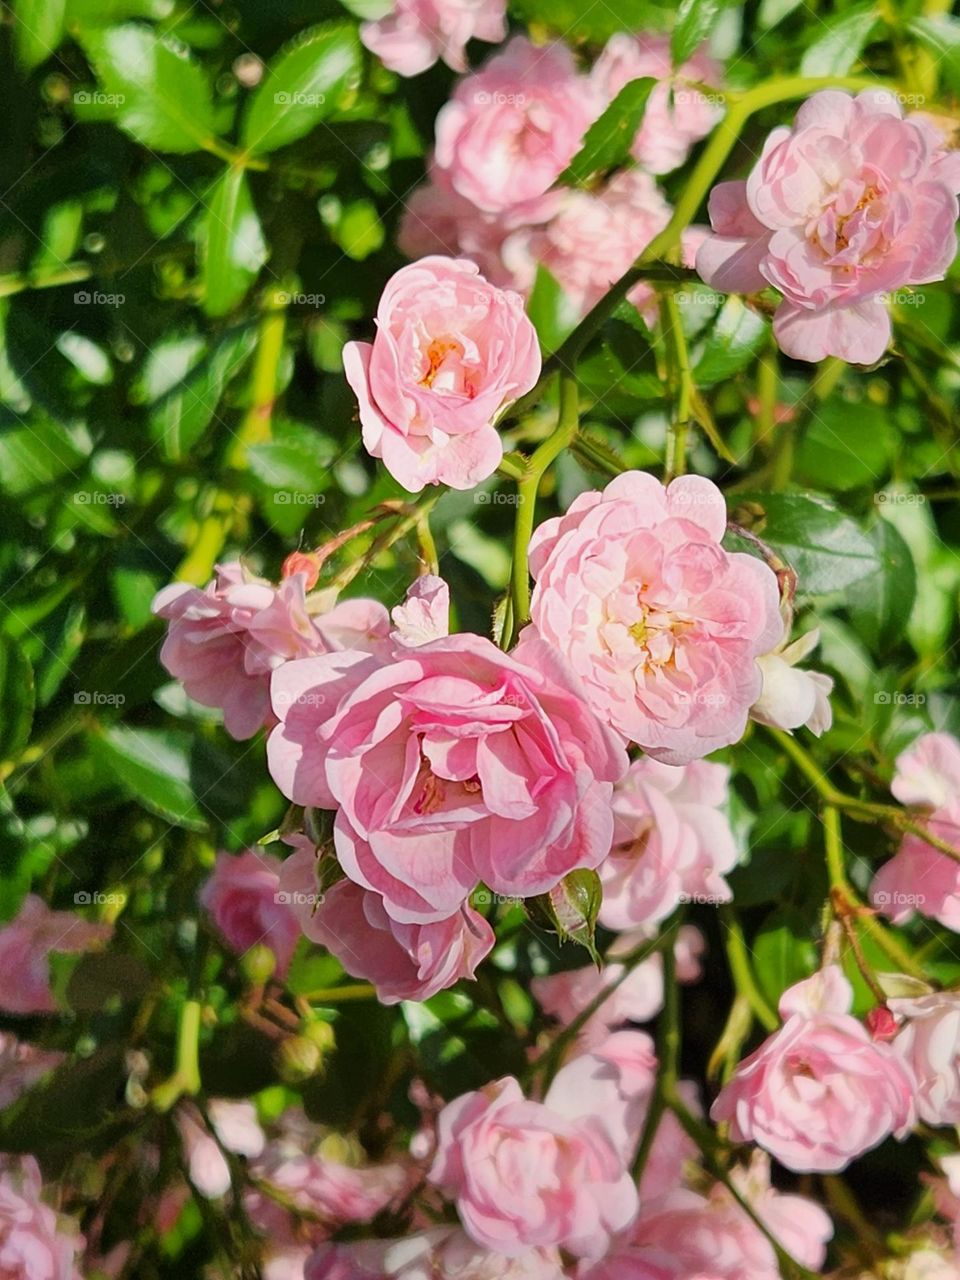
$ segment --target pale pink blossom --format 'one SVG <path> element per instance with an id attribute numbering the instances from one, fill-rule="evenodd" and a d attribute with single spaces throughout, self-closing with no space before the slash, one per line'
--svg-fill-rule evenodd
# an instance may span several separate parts
<path id="1" fill-rule="evenodd" d="M 669 916 L 681 901 L 699 900 L 714 904 L 729 901 L 732 895 L 723 876 L 736 866 L 741 854 L 727 815 L 729 768 L 699 760 L 683 766 L 666 765 L 645 756 L 633 762 L 626 776 L 614 790 L 614 846 L 599 870 L 604 889 L 600 920 L 607 928 L 618 929 L 655 924 Z"/>
<path id="2" fill-rule="evenodd" d="M 353 882 L 382 896 L 385 911 L 398 922 L 427 923 L 450 919 L 481 880 L 495 893 L 528 897 L 554 887 L 571 869 L 597 866 L 609 850 L 613 825 L 610 803 L 612 784 L 627 768 L 624 749 L 587 709 L 574 678 L 554 652 L 533 636 L 510 657 L 482 636 L 462 633 L 408 649 L 399 644 L 391 661 L 360 654 L 340 654 L 288 663 L 274 674 L 274 701 L 281 722 L 268 739 L 268 766 L 281 791 L 295 803 L 338 809 L 333 830 L 339 864 Z M 324 699 L 323 714 L 317 714 L 314 697 Z"/>
<path id="3" fill-rule="evenodd" d="M 858 364 L 879 361 L 890 340 L 892 326 L 884 295 L 899 289 L 942 279 L 955 256 L 960 164 L 944 147 L 942 137 L 922 120 L 904 116 L 896 95 L 883 90 L 866 90 L 855 97 L 838 90 L 824 90 L 810 97 L 797 112 L 793 126 L 774 129 L 746 182 L 720 183 L 710 195 L 710 217 L 715 234 L 700 249 L 696 265 L 705 281 L 722 290 L 751 293 L 772 285 L 784 296 L 774 318 L 774 333 L 783 352 L 797 359 L 817 362 L 830 354 Z"/>
<path id="4" fill-rule="evenodd" d="M 83 1247 L 84 1239 L 42 1199 L 43 1185 L 40 1169 L 34 1157 L 0 1154 L 0 1280 L 81 1280 L 76 1260 Z"/>
<path id="5" fill-rule="evenodd" d="M 589 78 L 578 73 L 571 51 L 560 42 L 538 47 L 522 36 L 515 37 L 477 73 L 460 80 L 450 101 L 439 112 L 436 122 L 436 143 L 432 173 L 435 180 L 469 200 L 478 210 L 493 214 L 509 209 L 531 221 L 543 221 L 545 206 L 542 200 L 580 147 L 584 133 L 603 108 L 602 97 Z M 555 207 L 552 194 L 547 204 Z"/>
<path id="6" fill-rule="evenodd" d="M 535 580 L 530 616 L 539 634 L 565 656 L 582 681 L 591 707 L 620 734 L 666 764 L 683 764 L 740 739 L 763 682 L 756 659 L 779 643 L 782 633 L 777 578 L 767 565 L 751 555 L 727 552 L 721 545 L 727 521 L 724 497 L 713 482 L 698 476 L 681 477 L 665 487 L 650 474 L 632 470 L 617 477 L 602 491 L 579 494 L 564 516 L 547 520 L 536 530 L 530 544 L 530 568 Z"/>
<path id="7" fill-rule="evenodd" d="M 526 1099 L 515 1078 L 507 1077 L 449 1103 L 438 1118 L 438 1151 L 428 1177 L 455 1201 L 465 1230 L 479 1245 L 513 1258 L 530 1249 L 560 1246 L 575 1256 L 600 1257 L 607 1251 L 612 1237 L 627 1227 L 637 1212 L 637 1192 L 629 1172 L 602 1119 L 594 1114 L 571 1120 L 550 1105 Z"/>
<path id="8" fill-rule="evenodd" d="M 465 47 L 472 38 L 498 44 L 506 35 L 505 0 L 394 0 L 392 10 L 378 21 L 361 23 L 360 39 L 390 70 L 407 77 L 419 74 L 441 59 L 452 69 L 461 73 L 466 70 Z"/>
<path id="9" fill-rule="evenodd" d="M 271 672 L 285 661 L 354 646 L 368 648 L 387 633 L 389 622 L 385 608 L 374 601 L 350 600 L 319 614 L 320 598 L 305 596 L 306 573 L 293 573 L 278 586 L 250 574 L 239 562 L 217 566 L 216 577 L 203 589 L 177 582 L 162 589 L 153 600 L 153 612 L 170 623 L 159 657 L 169 673 L 182 683 L 188 696 L 202 705 L 222 709 L 226 729 L 234 738 L 245 739 L 275 721 L 270 711 L 269 684 Z"/>
<path id="10" fill-rule="evenodd" d="M 9 1106 L 58 1067 L 67 1055 L 62 1052 L 43 1049 L 18 1039 L 13 1033 L 0 1031 L 0 1111 Z"/>
<path id="11" fill-rule="evenodd" d="M 249 849 L 236 855 L 225 852 L 218 854 L 213 872 L 200 891 L 200 902 L 210 914 L 215 926 L 233 952 L 240 956 L 256 945 L 269 946 L 276 958 L 276 972 L 282 978 L 286 973 L 300 934 L 297 916 L 281 895 L 280 874 L 281 864 L 276 858 L 257 849 Z"/>
<path id="12" fill-rule="evenodd" d="M 693 144 L 708 134 L 723 116 L 723 106 L 720 97 L 692 87 L 692 81 L 719 86 L 722 74 L 719 66 L 701 47 L 677 70 L 673 70 L 669 37 L 651 33 L 632 35 L 618 33 L 611 37 L 593 68 L 592 79 L 605 102 L 609 102 L 632 80 L 650 77 L 658 81 L 647 100 L 642 121 L 631 149 L 632 154 L 646 172 L 663 175 L 683 165 Z"/>
<path id="13" fill-rule="evenodd" d="M 889 1007 L 903 1023 L 893 1042 L 894 1049 L 902 1056 L 914 1074 L 917 1084 L 915 1099 L 919 1118 L 930 1125 L 960 1125 L 960 993 L 944 991 L 912 998 L 894 998 L 889 1000 Z"/>
<path id="14" fill-rule="evenodd" d="M 385 286 L 377 311 L 377 333 L 372 343 L 350 342 L 343 349 L 345 376 L 358 397 L 364 445 L 406 489 L 417 493 L 425 484 L 444 483 L 456 489 L 469 489 L 494 473 L 502 457 L 502 442 L 493 422 L 502 407 L 532 388 L 540 374 L 541 360 L 536 332 L 526 315 L 520 295 L 493 287 L 467 259 L 430 256 L 399 270 Z"/>
<path id="15" fill-rule="evenodd" d="M 404 1000 L 425 1000 L 463 978 L 473 978 L 476 967 L 495 944 L 495 933 L 484 918 L 465 903 L 448 918 L 428 923 L 398 923 L 386 913 L 381 896 L 345 879 L 318 895 L 315 853 L 308 843 L 284 861 L 281 882 L 286 895 L 294 904 L 304 933 L 336 956 L 351 975 L 374 983 L 381 1004 L 394 1004 Z"/>
<path id="16" fill-rule="evenodd" d="M 58 1007 L 51 989 L 50 968 L 50 953 L 78 954 L 95 948 L 112 938 L 113 926 L 107 923 L 92 923 L 69 911 L 53 911 L 38 896 L 30 894 L 25 898 L 16 917 L 0 929 L 0 1009 L 9 1013 L 23 1015 L 56 1012 Z"/>
<path id="17" fill-rule="evenodd" d="M 871 904 L 898 923 L 905 921 L 916 912 L 935 919 L 949 928 L 960 932 L 960 864 L 916 834 L 906 833 L 895 856 L 879 868 L 871 885 Z M 897 759 L 891 789 L 901 804 L 922 807 L 925 811 L 919 822 L 934 836 L 955 847 L 960 847 L 960 743 L 948 733 L 932 733 L 923 735 Z"/>
<path id="18" fill-rule="evenodd" d="M 758 658 L 763 680 L 762 694 L 750 711 L 751 718 L 761 723 L 789 731 L 805 726 L 818 737 L 832 725 L 832 711 L 829 699 L 834 683 L 831 677 L 814 670 L 799 669 L 798 665 L 818 646 L 820 636 L 819 629 L 814 629 L 788 644 Z"/>
<path id="19" fill-rule="evenodd" d="M 732 1140 L 755 1142 L 796 1172 L 836 1172 L 892 1134 L 902 1139 L 915 1123 L 915 1077 L 890 1044 L 873 1041 L 865 1027 L 849 1013 L 853 992 L 838 966 L 830 966 L 786 991 L 779 1002 L 784 1025 L 740 1065 L 713 1105 L 711 1116 L 716 1122 L 729 1121 Z"/>
<path id="20" fill-rule="evenodd" d="M 506 1258 L 479 1245 L 460 1229 L 443 1227 L 419 1232 L 401 1240 L 363 1241 L 352 1244 L 321 1245 L 307 1267 L 306 1280 L 365 1280 L 372 1275 L 381 1280 L 565 1280 L 565 1273 L 556 1250 L 530 1249 L 513 1258 Z"/>
<path id="21" fill-rule="evenodd" d="M 231 1186 L 230 1167 L 223 1150 L 250 1158 L 258 1157 L 264 1151 L 265 1136 L 258 1122 L 254 1105 L 247 1100 L 210 1099 L 206 1112 L 214 1132 L 191 1103 L 181 1103 L 176 1112 L 176 1120 L 184 1148 L 191 1184 L 205 1198 L 214 1199 L 225 1195 Z"/>
<path id="22" fill-rule="evenodd" d="M 420 577 L 408 588 L 404 603 L 395 607 L 391 612 L 394 629 L 392 635 L 397 642 L 406 646 L 414 646 L 447 636 L 449 632 L 449 611 L 450 601 L 448 584 L 438 576 L 428 574 Z"/>

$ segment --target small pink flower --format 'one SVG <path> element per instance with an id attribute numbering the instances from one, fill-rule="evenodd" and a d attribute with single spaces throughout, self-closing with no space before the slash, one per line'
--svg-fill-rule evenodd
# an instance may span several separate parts
<path id="1" fill-rule="evenodd" d="M 84 1238 L 69 1226 L 42 1199 L 43 1184 L 40 1170 L 35 1157 L 0 1154 L 0 1276 L 10 1280 L 81 1280 L 76 1260 L 84 1245 Z"/>
<path id="2" fill-rule="evenodd" d="M 330 887 L 318 902 L 315 857 L 312 847 L 304 846 L 284 862 L 280 882 L 295 904 L 305 936 L 327 948 L 353 976 L 374 983 L 380 1002 L 387 1005 L 406 1000 L 425 1000 L 463 978 L 470 978 L 495 943 L 495 933 L 484 918 L 465 904 L 446 919 L 424 924 L 399 924 L 386 913 L 381 896 L 345 879 Z"/>
<path id="3" fill-rule="evenodd" d="M 433 174 L 436 181 L 449 187 L 483 212 L 495 214 L 508 209 L 528 213 L 530 221 L 542 221 L 543 209 L 538 205 L 580 147 L 583 136 L 604 105 L 599 94 L 588 78 L 578 74 L 571 51 L 560 42 L 541 47 L 533 46 L 524 36 L 516 36 L 477 73 L 460 80 L 452 97 L 437 115 Z"/>
<path id="4" fill-rule="evenodd" d="M 531 1249 L 512 1259 L 482 1248 L 460 1229 L 443 1227 L 417 1233 L 402 1240 L 363 1241 L 352 1244 L 320 1245 L 306 1269 L 306 1280 L 366 1280 L 370 1276 L 380 1280 L 565 1280 L 565 1271 L 555 1250 Z"/>
<path id="5" fill-rule="evenodd" d="M 205 1198 L 214 1199 L 225 1195 L 231 1188 L 230 1167 L 221 1147 L 232 1153 L 250 1158 L 258 1157 L 264 1150 L 265 1136 L 257 1120 L 255 1108 L 251 1102 L 212 1098 L 208 1105 L 208 1117 L 216 1133 L 210 1132 L 198 1111 L 189 1103 L 181 1103 L 176 1112 L 176 1119 L 182 1140 L 192 1186 Z"/>
<path id="6" fill-rule="evenodd" d="M 858 364 L 879 361 L 892 334 L 884 295 L 896 289 L 941 280 L 955 257 L 960 166 L 944 148 L 942 136 L 922 119 L 906 118 L 894 94 L 869 89 L 854 97 L 835 89 L 814 94 L 798 111 L 793 126 L 773 130 L 747 181 L 722 183 L 710 194 L 710 218 L 715 234 L 701 247 L 696 266 L 704 280 L 722 290 L 751 293 L 772 285 L 784 296 L 774 318 L 774 332 L 781 349 L 793 358 L 817 362 L 830 354 Z"/>
<path id="7" fill-rule="evenodd" d="M 281 722 L 268 742 L 268 766 L 281 791 L 295 803 L 338 809 L 334 827 L 336 851 L 342 868 L 353 882 L 382 896 L 387 915 L 399 922 L 427 923 L 450 920 L 480 881 L 506 896 L 532 896 L 555 886 L 570 869 L 597 866 L 609 849 L 612 834 L 611 785 L 626 769 L 626 753 L 583 703 L 576 681 L 549 648 L 533 636 L 510 657 L 482 636 L 461 633 L 414 647 L 397 646 L 391 661 L 360 654 L 342 654 L 285 664 L 274 676 L 274 703 Z"/>
<path id="8" fill-rule="evenodd" d="M 741 858 L 726 812 L 729 772 L 726 766 L 700 761 L 683 766 L 666 765 L 644 756 L 632 763 L 626 776 L 614 789 L 615 830 L 613 848 L 599 870 L 604 889 L 600 918 L 603 925 L 614 930 L 655 924 L 669 916 L 680 901 L 696 899 L 717 903 L 729 901 L 732 895 L 723 877 Z"/>
<path id="9" fill-rule="evenodd" d="M 738 1067 L 731 1081 L 724 1087 L 710 1111 L 713 1121 L 729 1121 L 733 1141 L 753 1141 L 796 1172 L 836 1172 L 892 1134 L 903 1138 L 915 1121 L 913 1074 L 890 1045 L 872 1041 L 864 1025 L 848 1013 L 853 993 L 839 967 L 831 966 L 784 992 L 779 1006 L 784 1025 Z"/>
<path id="10" fill-rule="evenodd" d="M 301 933 L 296 916 L 281 894 L 280 875 L 281 865 L 277 859 L 258 850 L 249 849 L 236 856 L 222 851 L 217 857 L 214 870 L 201 891 L 200 902 L 210 914 L 214 924 L 233 952 L 241 956 L 252 947 L 261 944 L 271 948 L 276 958 L 277 976 L 284 977 Z"/>
<path id="11" fill-rule="evenodd" d="M 517 294 L 499 290 L 486 281 L 471 261 L 436 256 L 425 258 L 397 271 L 385 288 L 378 307 L 376 336 L 373 343 L 351 342 L 342 351 L 346 376 L 358 398 L 365 447 L 410 491 L 417 492 L 426 484 L 444 483 L 456 489 L 469 489 L 493 474 L 502 457 L 502 441 L 492 422 L 502 407 L 532 388 L 540 374 L 541 360 L 536 333 Z"/>
<path id="12" fill-rule="evenodd" d="M 935 919 L 949 928 L 960 932 L 960 864 L 911 832 L 903 837 L 897 853 L 877 871 L 870 888 L 871 903 L 899 924 L 917 912 Z M 960 848 L 960 744 L 951 734 L 929 733 L 922 736 L 897 759 L 891 791 L 903 805 L 922 806 L 926 811 L 921 822 L 934 836 Z"/>
<path id="13" fill-rule="evenodd" d="M 316 615 L 305 593 L 306 573 L 293 573 L 278 586 L 250 575 L 239 562 L 218 566 L 215 579 L 203 590 L 184 583 L 172 583 L 156 594 L 152 611 L 170 623 L 159 658 L 171 675 L 182 683 L 188 696 L 202 705 L 223 709 L 225 729 L 236 739 L 249 738 L 263 726 L 275 723 L 270 711 L 269 682 L 271 671 L 287 660 L 351 646 L 370 647 L 389 628 L 386 610 L 374 601 L 351 600 L 336 606 L 322 617 Z"/>
<path id="14" fill-rule="evenodd" d="M 889 1000 L 889 1008 L 904 1023 L 893 1041 L 894 1050 L 901 1055 L 912 1071 L 917 1081 L 916 1104 L 920 1119 L 931 1125 L 960 1125 L 960 994 L 946 991 L 913 998 L 897 998 Z"/>
<path id="15" fill-rule="evenodd" d="M 546 1103 L 525 1100 L 517 1080 L 507 1077 L 449 1103 L 439 1117 L 439 1150 L 428 1177 L 455 1200 L 464 1228 L 477 1243 L 512 1258 L 529 1248 L 561 1246 L 576 1256 L 599 1257 L 608 1249 L 611 1237 L 628 1226 L 636 1213 L 638 1192 L 600 1117 L 569 1119 Z"/>
<path id="16" fill-rule="evenodd" d="M 113 932 L 113 925 L 90 922 L 71 912 L 50 910 L 38 896 L 27 895 L 16 918 L 0 928 L 0 1009 L 15 1014 L 55 1013 L 58 1009 L 50 986 L 49 958 L 52 952 L 76 954 L 92 949 L 109 940 Z"/>
<path id="17" fill-rule="evenodd" d="M 632 146 L 632 155 L 648 173 L 665 174 L 683 165 L 693 144 L 708 134 L 723 116 L 723 103 L 684 82 L 696 82 L 720 85 L 721 68 L 700 48 L 677 71 L 673 70 L 669 37 L 645 33 L 639 35 L 616 34 L 611 37 L 595 65 L 592 74 L 595 85 L 605 101 L 610 101 L 632 80 L 651 77 L 659 81 L 647 101 L 642 122 Z"/>
<path id="18" fill-rule="evenodd" d="M 392 11 L 378 21 L 361 23 L 360 40 L 391 70 L 405 77 L 414 76 L 429 68 L 440 58 L 453 70 L 461 73 L 466 70 L 465 47 L 472 38 L 498 44 L 506 35 L 505 0 L 394 0 Z"/>
<path id="19" fill-rule="evenodd" d="M 721 544 L 726 528 L 726 507 L 720 490 L 709 480 L 696 476 L 680 477 L 666 488 L 651 475 L 633 470 L 617 477 L 602 491 L 578 495 L 564 516 L 546 521 L 536 531 L 530 543 L 530 569 L 536 580 L 530 615 L 539 634 L 566 657 L 583 682 L 587 698 L 597 714 L 624 737 L 665 763 L 684 764 L 741 738 L 750 708 L 761 693 L 762 679 L 756 659 L 779 643 L 782 633 L 777 579 L 770 567 L 750 555 L 726 552 Z"/>
<path id="20" fill-rule="evenodd" d="M 763 685 L 761 696 L 750 710 L 751 718 L 761 723 L 789 731 L 805 726 L 818 737 L 832 725 L 832 711 L 829 698 L 834 683 L 831 677 L 817 671 L 799 669 L 797 665 L 813 651 L 819 642 L 819 629 L 814 629 L 796 640 L 760 657 L 758 661 L 762 673 Z"/>
<path id="21" fill-rule="evenodd" d="M 403 604 L 395 607 L 391 613 L 394 629 L 392 635 L 395 640 L 405 646 L 414 646 L 447 636 L 449 632 L 449 588 L 443 580 L 433 575 L 422 575 L 409 587 Z"/>
<path id="22" fill-rule="evenodd" d="M 7 1108 L 22 1095 L 58 1067 L 67 1056 L 64 1052 L 45 1050 L 20 1040 L 10 1032 L 0 1032 L 0 1110 Z"/>

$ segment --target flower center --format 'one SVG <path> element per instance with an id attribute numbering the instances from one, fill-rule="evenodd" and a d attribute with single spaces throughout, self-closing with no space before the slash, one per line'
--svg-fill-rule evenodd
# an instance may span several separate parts
<path id="1" fill-rule="evenodd" d="M 464 354 L 464 348 L 460 342 L 451 337 L 434 338 L 429 344 L 425 353 L 428 365 L 426 372 L 420 381 L 420 385 L 431 388 L 451 352 L 455 352 L 457 356 L 462 358 Z"/>

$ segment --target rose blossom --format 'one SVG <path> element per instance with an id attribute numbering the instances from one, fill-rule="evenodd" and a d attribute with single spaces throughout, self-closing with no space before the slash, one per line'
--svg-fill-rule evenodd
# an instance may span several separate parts
<path id="1" fill-rule="evenodd" d="M 798 669 L 797 664 L 805 659 L 817 646 L 820 636 L 819 629 L 813 629 L 789 644 L 785 644 L 758 659 L 764 681 L 761 696 L 751 709 L 751 718 L 761 723 L 789 731 L 805 726 L 818 737 L 832 725 L 832 711 L 829 698 L 834 683 L 831 677 L 817 671 Z"/>
<path id="2" fill-rule="evenodd" d="M 576 1256 L 600 1257 L 608 1249 L 611 1236 L 627 1227 L 637 1211 L 637 1192 L 630 1175 L 600 1116 L 592 1115 L 570 1119 L 549 1104 L 525 1099 L 515 1078 L 507 1077 L 449 1103 L 438 1119 L 438 1151 L 428 1177 L 455 1201 L 466 1232 L 479 1244 L 510 1257 L 521 1255 L 527 1248 L 560 1246 Z"/>
<path id="3" fill-rule="evenodd" d="M 530 221 L 543 221 L 544 212 L 562 202 L 562 192 L 543 198 L 580 147 L 585 131 L 603 108 L 601 97 L 588 78 L 577 73 L 572 52 L 560 42 L 537 48 L 521 35 L 515 37 L 477 73 L 460 80 L 450 101 L 440 110 L 436 122 L 436 144 L 432 171 L 434 179 L 469 200 L 477 209 L 494 215 L 508 209 Z"/>
<path id="4" fill-rule="evenodd" d="M 57 1012 L 57 1007 L 50 984 L 50 956 L 53 952 L 75 954 L 85 952 L 110 939 L 114 930 L 111 924 L 90 922 L 69 911 L 52 911 L 36 894 L 26 896 L 16 917 L 0 929 L 0 1010 L 19 1015 Z"/>
<path id="5" fill-rule="evenodd" d="M 797 359 L 817 362 L 830 354 L 855 363 L 873 363 L 883 355 L 892 332 L 884 295 L 901 288 L 942 279 L 955 256 L 960 162 L 944 148 L 942 136 L 922 119 L 904 116 L 895 94 L 868 89 L 855 97 L 835 89 L 814 93 L 798 110 L 793 126 L 774 129 L 747 181 L 721 183 L 711 192 L 709 208 L 714 234 L 700 249 L 696 266 L 705 281 L 722 290 L 751 293 L 772 285 L 784 296 L 774 318 L 774 333 L 783 352 Z"/>
<path id="6" fill-rule="evenodd" d="M 389 69 L 405 77 L 414 76 L 429 68 L 440 58 L 453 70 L 461 73 L 466 70 L 465 45 L 474 38 L 497 44 L 506 36 L 505 0 L 394 0 L 392 11 L 378 21 L 361 23 L 360 39 Z"/>
<path id="7" fill-rule="evenodd" d="M 268 741 L 268 763 L 276 784 L 293 803 L 338 809 L 333 831 L 338 860 L 352 882 L 381 895 L 386 913 L 399 922 L 427 923 L 450 919 L 481 880 L 498 894 L 530 896 L 554 887 L 571 869 L 597 866 L 609 850 L 613 824 L 609 806 L 613 783 L 627 768 L 624 750 L 582 702 L 576 681 L 552 651 L 532 636 L 510 656 L 479 635 L 459 634 L 410 648 L 398 644 L 389 660 L 354 652 L 287 663 L 274 676 L 274 703 L 281 722 Z M 316 712 L 316 698 L 324 699 L 323 715 Z"/>
<path id="8" fill-rule="evenodd" d="M 192 1186 L 206 1198 L 213 1199 L 225 1195 L 231 1186 L 230 1168 L 222 1149 L 250 1158 L 259 1156 L 264 1148 L 265 1136 L 257 1120 L 255 1107 L 251 1102 L 226 1099 L 210 1099 L 207 1110 L 214 1133 L 210 1132 L 203 1118 L 191 1103 L 181 1103 L 176 1112 L 176 1120 L 183 1145 Z"/>
<path id="9" fill-rule="evenodd" d="M 308 842 L 282 864 L 281 885 L 295 903 L 303 933 L 335 955 L 351 975 L 374 983 L 381 1004 L 394 1004 L 404 1000 L 425 1000 L 463 978 L 473 978 L 476 967 L 496 943 L 494 931 L 482 916 L 465 904 L 448 918 L 425 924 L 395 922 L 385 911 L 381 896 L 345 879 L 327 889 L 321 901 L 317 901 L 316 854 Z"/>
<path id="10" fill-rule="evenodd" d="M 915 998 L 893 998 L 888 1003 L 893 1013 L 905 1021 L 893 1042 L 893 1047 L 909 1065 L 917 1081 L 916 1104 L 920 1119 L 931 1125 L 960 1125 L 960 994 L 952 992 L 937 992 Z"/>
<path id="11" fill-rule="evenodd" d="M 370 1276 L 380 1280 L 564 1280 L 565 1273 L 555 1250 L 531 1249 L 512 1259 L 480 1247 L 462 1231 L 454 1228 L 435 1228 L 401 1240 L 362 1241 L 351 1244 L 326 1244 L 318 1247 L 306 1269 L 305 1280 L 366 1280 Z"/>
<path id="12" fill-rule="evenodd" d="M 269 704 L 270 671 L 290 659 L 356 646 L 369 647 L 388 627 L 387 611 L 375 601 L 350 600 L 335 606 L 322 617 L 317 615 L 318 598 L 305 595 L 306 573 L 293 573 L 278 586 L 250 574 L 239 562 L 218 566 L 215 579 L 203 589 L 177 582 L 162 589 L 153 600 L 152 611 L 169 622 L 168 633 L 159 655 L 162 663 L 196 703 L 222 709 L 226 731 L 239 740 L 251 737 L 261 727 L 274 723 Z"/>
<path id="13" fill-rule="evenodd" d="M 609 102 L 633 79 L 652 77 L 658 81 L 647 100 L 641 125 L 632 145 L 631 154 L 648 173 L 664 174 L 683 165 L 693 144 L 708 134 L 723 115 L 723 107 L 698 90 L 684 86 L 684 81 L 720 84 L 721 68 L 700 48 L 677 70 L 673 70 L 669 37 L 648 33 L 635 36 L 618 33 L 611 37 L 593 68 L 592 78 L 604 101 Z"/>
<path id="14" fill-rule="evenodd" d="M 856 1157 L 882 1142 L 890 1133 L 903 1138 L 915 1122 L 914 1096 L 917 1081 L 890 1044 L 872 1041 L 864 1025 L 849 1014 L 853 988 L 835 964 L 790 988 L 780 999 L 780 1012 L 785 1024 L 739 1065 L 731 1081 L 722 1089 L 710 1112 L 714 1122 L 729 1121 L 733 1141 L 754 1141 L 795 1172 L 833 1172 L 844 1168 Z"/>
<path id="15" fill-rule="evenodd" d="M 721 491 L 709 480 L 694 476 L 681 477 L 665 487 L 651 475 L 635 470 L 616 477 L 603 492 L 580 493 L 564 516 L 545 521 L 530 542 L 530 569 L 536 581 L 531 603 L 531 619 L 543 639 L 563 653 L 583 681 L 590 706 L 619 733 L 665 763 L 683 764 L 739 739 L 763 684 L 756 658 L 773 648 L 782 635 L 777 578 L 766 564 L 750 555 L 723 550 L 727 511 Z"/>
<path id="16" fill-rule="evenodd" d="M 358 398 L 364 445 L 404 487 L 416 493 L 426 484 L 444 483 L 456 489 L 469 489 L 493 474 L 502 458 L 502 443 L 492 421 L 503 406 L 529 390 L 539 378 L 541 360 L 536 331 L 525 314 L 520 296 L 491 286 L 470 260 L 430 256 L 399 270 L 386 285 L 377 309 L 377 333 L 373 343 L 349 342 L 343 349 L 345 375 Z"/>
<path id="17" fill-rule="evenodd" d="M 58 1067 L 67 1055 L 63 1052 L 45 1050 L 20 1040 L 13 1033 L 0 1031 L 0 1110 L 7 1108 L 22 1095 Z"/>
<path id="18" fill-rule="evenodd" d="M 258 850 L 249 849 L 236 856 L 222 851 L 217 857 L 214 870 L 201 890 L 200 902 L 210 914 L 214 924 L 229 946 L 239 956 L 258 944 L 267 945 L 275 954 L 277 974 L 282 978 L 289 967 L 300 933 L 296 916 L 289 905 L 280 898 L 280 864 L 277 859 Z"/>
<path id="19" fill-rule="evenodd" d="M 916 911 L 960 932 L 960 865 L 916 834 L 908 833 L 903 837 L 897 853 L 877 871 L 870 888 L 871 903 L 899 924 Z M 891 789 L 895 797 L 904 805 L 925 807 L 922 824 L 935 836 L 955 847 L 960 847 L 960 743 L 947 733 L 929 733 L 922 736 L 897 759 Z"/>
<path id="20" fill-rule="evenodd" d="M 740 852 L 727 815 L 729 768 L 699 760 L 684 766 L 667 765 L 644 756 L 631 764 L 628 774 L 615 786 L 613 807 L 615 823 L 613 849 L 599 869 L 604 891 L 599 920 L 610 929 L 624 929 L 639 925 L 653 925 L 666 918 L 682 900 L 696 898 L 717 902 L 729 901 L 732 895 L 723 877 L 740 861 Z"/>
<path id="21" fill-rule="evenodd" d="M 0 1154 L 0 1280 L 80 1280 L 75 1260 L 83 1247 L 83 1237 L 62 1225 L 56 1213 L 41 1198 L 43 1187 L 40 1169 L 34 1157 Z"/>

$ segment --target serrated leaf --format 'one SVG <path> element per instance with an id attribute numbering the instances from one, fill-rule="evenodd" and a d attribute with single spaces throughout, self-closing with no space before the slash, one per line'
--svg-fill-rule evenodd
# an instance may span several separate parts
<path id="1" fill-rule="evenodd" d="M 66 5 L 66 0 L 14 0 L 14 42 L 18 60 L 25 69 L 31 70 L 53 55 L 63 39 Z"/>
<path id="2" fill-rule="evenodd" d="M 594 174 L 622 165 L 626 160 L 641 123 L 651 91 L 656 87 L 657 81 L 649 76 L 631 81 L 624 86 L 600 116 L 588 129 L 580 149 L 560 176 L 560 181 L 567 185 L 585 185 Z"/>
<path id="3" fill-rule="evenodd" d="M 215 137 L 214 111 L 208 78 L 203 69 L 191 60 L 185 47 L 170 39 L 157 36 L 152 28 L 135 22 L 98 31 L 86 31 L 79 37 L 105 93 L 116 97 L 116 117 L 118 125 L 143 145 L 159 151 L 185 154 L 201 149 Z"/>
<path id="4" fill-rule="evenodd" d="M 213 188 L 204 220 L 204 251 L 203 255 L 204 309 L 209 316 L 222 316 L 231 311 L 243 298 L 269 256 L 268 250 L 244 169 L 231 165 L 224 172 Z"/>
<path id="5" fill-rule="evenodd" d="M 349 23 L 334 22 L 310 29 L 282 49 L 269 65 L 265 77 L 250 100 L 243 126 L 243 145 L 255 155 L 271 152 L 302 137 L 334 111 L 343 92 L 360 74 L 360 49 L 355 27 Z"/>
<path id="6" fill-rule="evenodd" d="M 854 66 L 878 21 L 876 6 L 872 3 L 867 3 L 828 19 L 825 24 L 827 28 L 805 52 L 801 61 L 800 73 L 805 76 L 844 75 Z"/>
<path id="7" fill-rule="evenodd" d="M 724 7 L 720 0 L 682 0 L 677 13 L 676 21 L 671 38 L 671 57 L 674 67 L 680 67 L 711 34 Z"/>

